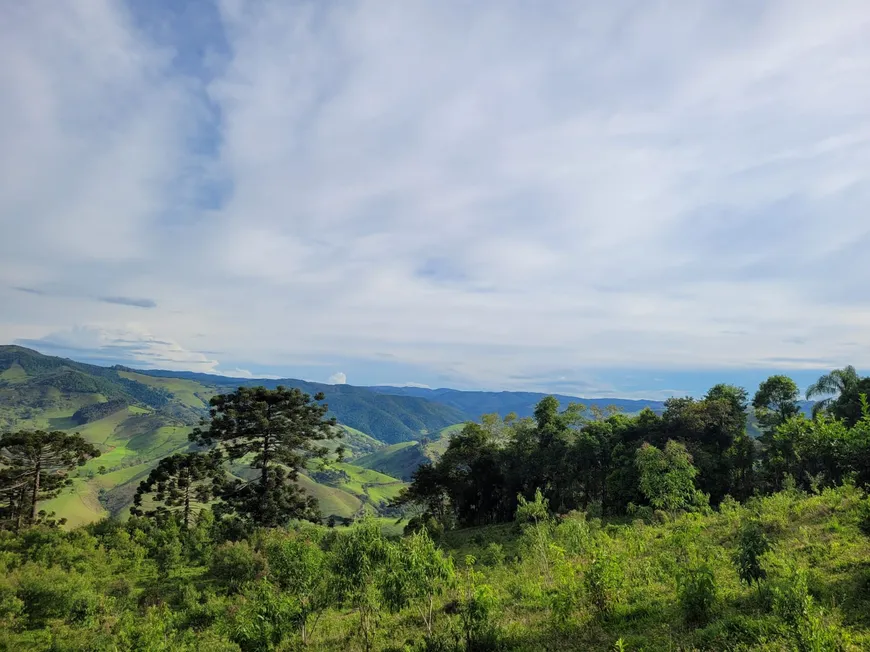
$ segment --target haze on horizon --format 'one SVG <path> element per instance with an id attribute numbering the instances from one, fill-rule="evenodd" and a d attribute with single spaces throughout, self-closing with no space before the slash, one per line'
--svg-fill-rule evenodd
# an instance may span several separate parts
<path id="1" fill-rule="evenodd" d="M 870 368 L 870 266 L 866 262 L 870 229 L 870 12 L 865 1 L 553 2 L 543 8 L 516 2 L 349 2 L 209 0 L 135 2 L 96 0 L 84 3 L 4 3 L 0 16 L 0 340 L 84 361 L 241 375 L 277 375 L 359 385 L 406 384 L 652 398 L 703 391 L 718 380 L 751 386 L 772 371 L 789 373 L 804 386 L 824 371 L 847 364 Z"/>

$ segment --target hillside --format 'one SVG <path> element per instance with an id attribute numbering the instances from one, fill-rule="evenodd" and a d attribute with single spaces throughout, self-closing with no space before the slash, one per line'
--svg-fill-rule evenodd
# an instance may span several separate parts
<path id="1" fill-rule="evenodd" d="M 461 429 L 463 425 L 459 424 L 442 429 L 435 437 L 419 441 L 403 442 L 387 446 L 355 459 L 354 463 L 362 467 L 375 470 L 397 478 L 409 481 L 417 468 L 421 465 L 436 461 L 446 449 L 449 442 L 450 437 Z"/>
<path id="2" fill-rule="evenodd" d="M 506 391 L 498 392 L 476 391 L 466 391 L 447 388 L 434 389 L 413 387 L 373 386 L 367 389 L 383 394 L 394 396 L 416 397 L 459 410 L 476 418 L 483 414 L 496 413 L 504 416 L 514 411 L 519 417 L 532 416 L 536 404 L 548 394 L 532 392 L 522 392 Z M 657 412 L 664 411 L 664 402 L 655 400 L 610 398 L 585 398 L 573 396 L 553 395 L 563 404 L 578 402 L 590 407 L 594 406 L 601 409 L 613 406 L 629 414 L 635 413 L 647 407 Z"/>
<path id="3" fill-rule="evenodd" d="M 0 431 L 30 428 L 77 432 L 101 451 L 101 455 L 74 472 L 72 488 L 42 506 L 65 516 L 70 527 L 87 523 L 109 515 L 125 515 L 137 488 L 160 458 L 189 449 L 188 434 L 207 412 L 209 398 L 238 384 L 235 380 L 216 377 L 220 382 L 205 384 L 189 378 L 147 374 L 122 367 L 106 368 L 40 354 L 24 347 L 0 346 Z M 342 468 L 343 475 L 321 483 L 308 474 L 300 477 L 300 484 L 319 500 L 323 514 L 349 518 L 367 512 L 379 513 L 384 503 L 404 486 L 401 480 L 346 462 Z M 428 411 L 422 399 L 399 400 L 396 411 L 418 430 L 402 424 L 402 432 L 418 436 L 443 423 L 451 411 L 435 404 Z M 342 424 L 343 438 L 329 443 L 332 448 L 343 445 L 347 461 L 382 449 L 387 445 L 356 428 Z M 369 407 L 361 394 L 350 401 L 338 401 L 339 416 L 352 410 L 357 422 L 376 422 L 393 399 L 370 394 L 376 407 Z"/>
<path id="4" fill-rule="evenodd" d="M 289 378 L 279 379 L 242 379 L 190 372 L 152 371 L 136 371 L 137 374 L 168 382 L 191 381 L 215 391 L 226 391 L 241 386 L 294 387 L 312 395 L 323 392 L 331 414 L 343 424 L 360 431 L 388 444 L 413 440 L 422 435 L 436 432 L 447 426 L 466 421 L 480 415 L 470 415 L 458 408 L 427 400 L 421 397 L 393 395 L 374 391 L 368 388 L 345 385 L 330 385 Z"/>

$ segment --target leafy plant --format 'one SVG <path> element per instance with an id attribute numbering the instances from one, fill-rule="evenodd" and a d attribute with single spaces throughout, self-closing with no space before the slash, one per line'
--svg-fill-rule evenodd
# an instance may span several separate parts
<path id="1" fill-rule="evenodd" d="M 613 559 L 605 553 L 597 551 L 591 561 L 584 574 L 584 581 L 589 601 L 600 616 L 607 616 L 612 610 L 617 598 L 617 592 L 619 580 L 619 568 Z"/>
<path id="2" fill-rule="evenodd" d="M 766 574 L 761 562 L 763 556 L 770 548 L 770 543 L 760 523 L 756 520 L 746 522 L 739 530 L 738 548 L 734 558 L 739 577 L 748 584 L 752 584 L 765 578 Z"/>
<path id="3" fill-rule="evenodd" d="M 708 564 L 703 563 L 697 566 L 685 569 L 678 576 L 678 600 L 685 619 L 689 624 L 698 624 L 706 622 L 711 616 L 717 601 L 717 587 L 714 572 Z"/>

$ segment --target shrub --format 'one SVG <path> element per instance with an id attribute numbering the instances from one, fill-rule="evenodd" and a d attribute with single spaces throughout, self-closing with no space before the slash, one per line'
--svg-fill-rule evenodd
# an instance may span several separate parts
<path id="1" fill-rule="evenodd" d="M 836 628 L 827 626 L 822 618 L 821 611 L 815 606 L 812 598 L 809 594 L 806 571 L 790 563 L 785 563 L 785 574 L 770 585 L 770 593 L 773 612 L 786 626 L 795 649 L 799 652 L 837 652 L 843 649 L 842 636 Z"/>
<path id="2" fill-rule="evenodd" d="M 770 548 L 770 543 L 759 521 L 748 521 L 739 531 L 738 548 L 734 559 L 740 579 L 750 585 L 763 579 L 766 574 L 761 564 L 761 558 Z"/>
<path id="3" fill-rule="evenodd" d="M 31 627 L 38 627 L 52 619 L 64 619 L 68 622 L 75 623 L 85 622 L 95 615 L 100 603 L 100 599 L 86 578 L 76 573 L 63 571 L 59 568 L 43 568 L 33 565 L 27 565 L 18 573 L 16 597 L 20 600 Z"/>
<path id="4" fill-rule="evenodd" d="M 303 646 L 307 644 L 321 613 L 330 605 L 332 584 L 325 552 L 314 542 L 300 538 L 275 536 L 266 542 L 265 551 L 268 562 L 270 578 L 284 594 L 294 599 L 296 612 L 293 623 L 299 630 Z"/>
<path id="5" fill-rule="evenodd" d="M 238 542 L 227 542 L 216 548 L 209 566 L 209 574 L 223 584 L 232 592 L 236 592 L 246 583 L 254 580 L 263 574 L 265 567 L 264 559 L 251 548 L 245 540 Z"/>
<path id="6" fill-rule="evenodd" d="M 558 542 L 568 555 L 578 556 L 586 552 L 591 541 L 591 531 L 585 512 L 575 512 L 567 514 L 556 528 L 555 537 Z"/>
<path id="7" fill-rule="evenodd" d="M 488 566 L 499 566 L 503 564 L 505 560 L 505 553 L 502 545 L 494 542 L 487 545 L 481 556 L 482 563 Z"/>
<path id="8" fill-rule="evenodd" d="M 619 570 L 615 562 L 609 557 L 599 553 L 594 557 L 584 573 L 584 581 L 590 603 L 599 614 L 603 616 L 609 614 L 612 610 L 617 597 L 617 588 L 619 576 Z"/>
<path id="9" fill-rule="evenodd" d="M 858 526 L 862 533 L 870 537 L 870 498 L 866 498 L 859 503 L 858 512 Z"/>
<path id="10" fill-rule="evenodd" d="M 708 564 L 704 563 L 696 567 L 685 569 L 678 577 L 678 600 L 686 622 L 692 624 L 698 624 L 706 622 L 711 616 L 717 600 L 717 590 L 714 572 Z"/>
<path id="11" fill-rule="evenodd" d="M 444 526 L 433 514 L 427 513 L 422 515 L 414 516 L 407 523 L 403 531 L 405 535 L 410 535 L 422 531 L 426 532 L 430 538 L 437 541 L 444 534 Z"/>
<path id="12" fill-rule="evenodd" d="M 498 603 L 494 590 L 489 585 L 483 584 L 472 588 L 466 599 L 461 602 L 459 609 L 460 621 L 466 649 L 484 652 L 492 650 L 498 650 L 500 646 L 500 635 L 493 616 L 497 609 Z"/>

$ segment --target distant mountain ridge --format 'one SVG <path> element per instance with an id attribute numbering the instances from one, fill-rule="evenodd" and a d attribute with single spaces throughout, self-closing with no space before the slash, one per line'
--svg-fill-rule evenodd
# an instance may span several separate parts
<path id="1" fill-rule="evenodd" d="M 237 378 L 192 372 L 181 372 L 158 370 L 134 370 L 137 374 L 159 378 L 172 378 L 192 381 L 226 391 L 242 386 L 262 386 L 274 388 L 280 385 L 296 388 L 312 395 L 322 391 L 331 413 L 343 424 L 360 431 L 388 444 L 414 440 L 423 435 L 434 433 L 448 426 L 475 418 L 480 415 L 473 416 L 458 408 L 414 396 L 393 395 L 374 391 L 368 388 L 349 385 L 332 385 L 289 378 L 277 379 Z"/>
<path id="2" fill-rule="evenodd" d="M 635 413 L 645 408 L 649 408 L 656 412 L 663 412 L 665 402 L 651 399 L 591 398 L 534 392 L 512 391 L 473 391 L 444 388 L 435 389 L 415 387 L 371 386 L 366 388 L 379 393 L 400 396 L 414 396 L 455 408 L 471 415 L 476 419 L 482 414 L 493 413 L 504 415 L 514 412 L 520 417 L 532 416 L 536 405 L 543 397 L 553 395 L 564 408 L 569 402 L 578 402 L 590 407 L 594 406 L 603 409 L 609 406 L 614 406 L 627 413 Z"/>

